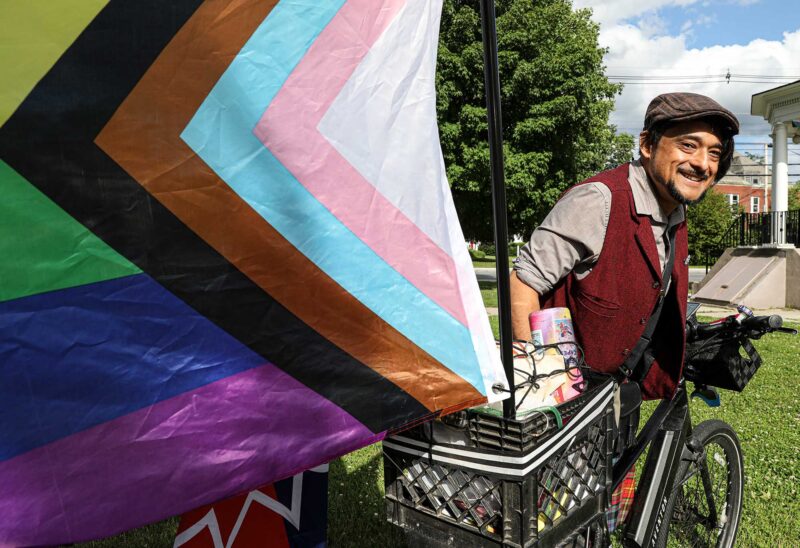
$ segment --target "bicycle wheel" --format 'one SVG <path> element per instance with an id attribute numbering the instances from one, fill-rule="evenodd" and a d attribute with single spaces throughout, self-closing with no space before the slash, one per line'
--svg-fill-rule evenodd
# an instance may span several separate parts
<path id="1" fill-rule="evenodd" d="M 702 423 L 695 428 L 687 445 L 694 448 L 696 457 L 682 462 L 677 472 L 676 483 L 666 507 L 665 518 L 666 525 L 659 534 L 657 546 L 704 547 L 733 547 L 740 522 L 744 481 L 742 452 L 738 438 L 731 426 L 719 420 L 711 420 Z"/>

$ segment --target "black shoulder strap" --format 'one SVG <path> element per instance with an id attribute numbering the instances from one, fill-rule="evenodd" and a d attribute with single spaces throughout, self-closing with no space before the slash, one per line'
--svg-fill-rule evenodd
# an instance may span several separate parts
<path id="1" fill-rule="evenodd" d="M 644 379 L 649 371 L 655 358 L 652 353 L 651 340 L 661 314 L 662 308 L 671 285 L 671 276 L 673 269 L 675 254 L 675 240 L 676 228 L 672 227 L 669 233 L 669 253 L 664 267 L 661 291 L 657 303 L 641 337 L 620 367 L 620 372 L 626 377 L 638 382 Z"/>

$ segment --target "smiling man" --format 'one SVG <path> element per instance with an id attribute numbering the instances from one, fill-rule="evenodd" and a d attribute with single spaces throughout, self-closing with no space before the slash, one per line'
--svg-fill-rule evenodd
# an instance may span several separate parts
<path id="1" fill-rule="evenodd" d="M 739 124 L 734 115 L 709 97 L 688 93 L 669 93 L 654 98 L 648 107 L 640 140 L 640 159 L 595 176 L 569 189 L 523 247 L 511 275 L 512 324 L 515 338 L 530 340 L 528 314 L 545 307 L 569 307 L 578 339 L 582 346 L 587 364 L 594 369 L 639 381 L 645 399 L 670 397 L 681 375 L 685 342 L 685 314 L 688 289 L 688 261 L 685 205 L 697 202 L 712 185 L 724 176 L 730 165 Z"/>

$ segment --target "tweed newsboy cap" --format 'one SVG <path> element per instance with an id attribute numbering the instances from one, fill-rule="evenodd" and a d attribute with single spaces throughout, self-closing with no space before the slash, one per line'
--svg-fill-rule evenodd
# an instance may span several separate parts
<path id="1" fill-rule="evenodd" d="M 739 122 L 734 114 L 709 97 L 699 94 L 684 92 L 675 92 L 660 95 L 654 98 L 650 103 L 647 109 L 644 122 L 644 129 L 648 130 L 655 124 L 663 121 L 680 122 L 708 118 L 715 118 L 723 122 L 723 127 L 719 128 L 728 132 L 729 136 L 739 134 Z"/>

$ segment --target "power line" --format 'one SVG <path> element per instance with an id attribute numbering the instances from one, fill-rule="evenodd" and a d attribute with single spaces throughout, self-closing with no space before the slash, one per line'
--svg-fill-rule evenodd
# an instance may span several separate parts
<path id="1" fill-rule="evenodd" d="M 628 65 L 622 66 L 610 65 L 605 68 L 610 71 L 625 71 L 633 69 L 647 69 L 650 71 L 656 71 L 665 72 L 681 70 L 682 69 L 668 68 L 654 68 L 650 65 L 644 65 L 640 66 L 634 65 Z M 782 66 L 783 70 L 795 72 L 796 70 L 800 74 L 800 66 L 795 66 L 793 67 L 783 67 Z M 769 76 L 781 76 L 773 73 Z"/>
<path id="2" fill-rule="evenodd" d="M 746 80 L 731 78 L 730 80 L 724 79 L 696 80 L 692 81 L 688 80 L 674 81 L 646 81 L 620 80 L 609 77 L 610 83 L 617 83 L 627 85 L 684 85 L 707 84 L 724 83 L 729 84 L 733 83 L 766 84 L 782 83 L 784 81 L 770 80 Z M 787 80 L 784 82 L 789 83 L 794 80 Z"/>
<path id="3" fill-rule="evenodd" d="M 607 75 L 608 79 L 616 83 L 635 85 L 670 84 L 681 84 L 738 83 L 787 83 L 800 79 L 800 75 L 741 74 L 728 72 L 727 73 L 683 75 L 678 74 L 666 75 L 642 74 L 637 75 L 627 74 L 617 74 Z"/>
<path id="4" fill-rule="evenodd" d="M 742 77 L 765 78 L 777 78 L 775 79 L 784 78 L 793 78 L 798 79 L 800 76 L 796 75 L 753 75 L 741 74 L 737 74 L 734 76 Z"/>
<path id="5" fill-rule="evenodd" d="M 774 75 L 764 74 L 760 75 L 750 74 L 741 74 L 726 72 L 727 73 L 707 74 L 681 74 L 666 75 L 644 74 L 629 74 L 607 75 L 608 78 L 617 78 L 643 80 L 670 80 L 693 79 L 726 78 L 737 78 L 735 77 L 748 78 L 767 79 L 771 80 L 780 79 L 800 79 L 800 75 Z"/>

